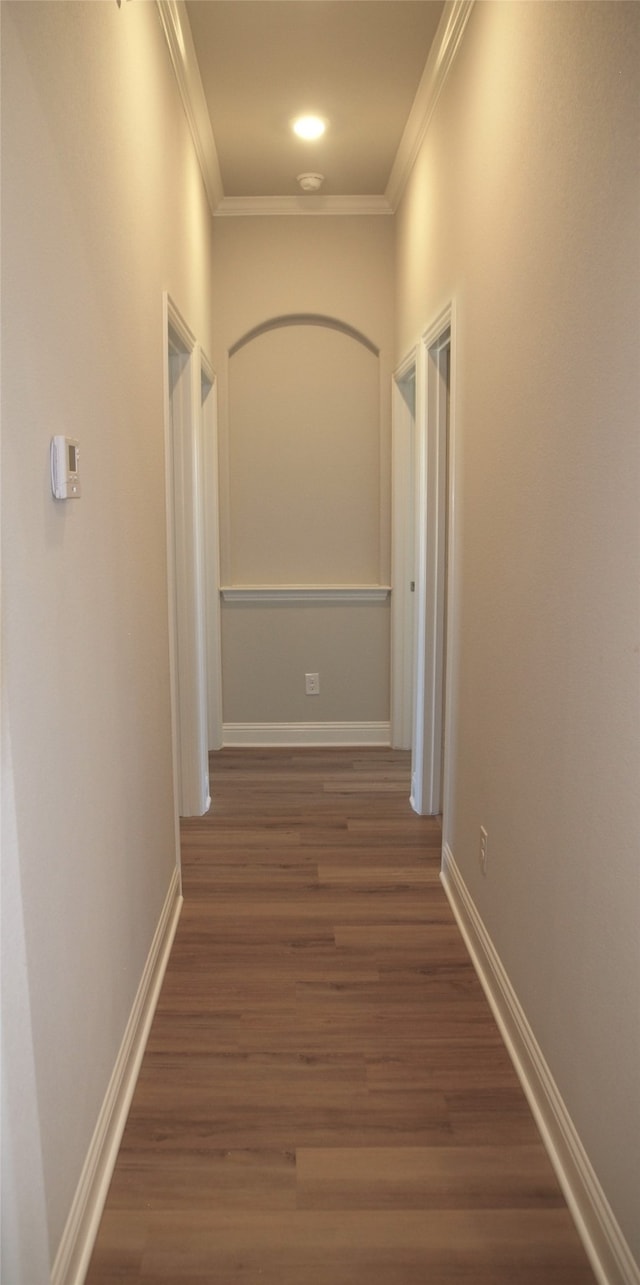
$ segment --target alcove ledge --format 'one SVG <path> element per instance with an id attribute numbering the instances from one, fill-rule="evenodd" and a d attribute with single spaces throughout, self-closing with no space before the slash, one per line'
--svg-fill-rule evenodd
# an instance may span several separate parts
<path id="1" fill-rule="evenodd" d="M 360 602 L 381 602 L 386 600 L 392 591 L 389 585 L 370 584 L 364 585 L 225 585 L 220 588 L 220 593 L 224 602 L 233 603 L 319 602 L 353 603 Z"/>

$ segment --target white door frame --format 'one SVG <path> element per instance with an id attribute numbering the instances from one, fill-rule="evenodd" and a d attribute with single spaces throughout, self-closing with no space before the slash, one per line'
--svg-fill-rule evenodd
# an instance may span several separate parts
<path id="1" fill-rule="evenodd" d="M 422 337 L 423 362 L 424 448 L 423 455 L 424 471 L 422 489 L 425 504 L 421 506 L 418 532 L 421 594 L 419 604 L 420 626 L 418 633 L 418 677 L 422 700 L 420 731 L 422 743 L 421 772 L 415 774 L 413 806 L 421 814 L 436 814 L 444 810 L 443 751 L 449 744 L 446 715 L 450 704 L 445 691 L 445 678 L 451 678 L 451 666 L 444 650 L 453 636 L 445 614 L 452 605 L 451 578 L 453 563 L 453 526 L 455 469 L 453 392 L 454 382 L 454 308 L 452 302 L 438 316 Z M 445 372 L 449 361 L 448 389 Z M 444 763 L 445 780 L 449 777 Z"/>
<path id="2" fill-rule="evenodd" d="M 176 811 L 181 816 L 202 815 L 210 807 L 207 736 L 206 630 L 203 561 L 204 546 L 202 485 L 203 457 L 201 399 L 201 357 L 199 345 L 168 294 L 164 293 L 165 439 L 168 586 L 172 730 Z"/>
<path id="3" fill-rule="evenodd" d="M 223 743 L 221 645 L 219 500 L 217 385 L 215 375 L 206 358 L 201 359 L 201 406 L 203 434 L 204 557 L 207 663 L 208 725 L 208 750 L 213 751 L 220 749 Z"/>
<path id="4" fill-rule="evenodd" d="M 451 302 L 435 319 L 395 373 L 393 392 L 393 551 L 392 644 L 392 744 L 411 749 L 411 804 L 418 814 L 433 815 L 447 811 L 446 788 L 451 776 L 447 769 L 451 744 L 451 658 L 454 560 L 453 551 L 455 479 L 454 396 L 455 368 L 455 307 Z M 407 443 L 409 426 L 412 421 L 401 387 L 415 370 L 415 438 L 413 475 L 412 479 Z M 447 347 L 449 358 L 449 401 L 448 414 L 443 362 Z M 406 524 L 413 502 L 415 547 Z M 409 586 L 412 558 L 414 567 L 415 591 L 411 605 Z M 408 690 L 413 707 L 411 724 L 405 711 Z"/>
<path id="5" fill-rule="evenodd" d="M 409 749 L 412 745 L 415 679 L 414 594 L 416 574 L 415 467 L 417 404 L 419 385 L 417 370 L 419 357 L 418 348 L 413 348 L 394 372 L 392 387 L 392 585 L 391 608 L 391 743 L 394 748 Z"/>

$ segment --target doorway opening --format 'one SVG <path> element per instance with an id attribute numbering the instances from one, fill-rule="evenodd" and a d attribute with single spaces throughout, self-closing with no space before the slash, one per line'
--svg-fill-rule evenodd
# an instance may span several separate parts
<path id="1" fill-rule="evenodd" d="M 204 554 L 203 559 L 206 632 L 207 710 L 208 748 L 212 752 L 222 748 L 223 736 L 221 649 L 219 499 L 217 398 L 217 387 L 214 373 L 203 358 L 201 364 L 201 431 L 202 435 L 204 530 Z"/>
<path id="2" fill-rule="evenodd" d="M 415 654 L 416 522 L 415 518 L 416 484 L 416 437 L 417 353 L 414 349 L 395 373 L 392 392 L 392 507 L 393 511 L 391 629 L 391 743 L 394 748 L 411 749 L 414 723 Z"/>
<path id="3" fill-rule="evenodd" d="M 393 379 L 393 542 L 392 657 L 392 745 L 411 749 L 411 803 L 416 813 L 435 816 L 446 809 L 448 722 L 447 688 L 450 675 L 447 657 L 451 631 L 448 627 L 453 509 L 453 436 L 452 391 L 454 316 L 451 304 L 426 332 L 419 347 L 409 354 Z"/>
<path id="4" fill-rule="evenodd" d="M 169 297 L 165 294 L 165 438 L 170 657 L 174 768 L 177 812 L 180 816 L 202 815 L 210 807 L 208 760 L 206 657 L 206 631 L 204 581 L 203 429 L 200 351 L 193 336 Z"/>
<path id="5" fill-rule="evenodd" d="M 453 316 L 450 306 L 423 336 L 424 366 L 425 449 L 424 493 L 425 505 L 420 511 L 420 542 L 423 555 L 421 565 L 423 569 L 420 607 L 424 645 L 419 648 L 418 667 L 423 700 L 418 736 L 414 737 L 414 744 L 421 740 L 420 772 L 415 771 L 413 804 L 418 813 L 434 815 L 443 812 L 446 775 L 447 722 L 448 618 L 453 493 L 451 389 Z"/>

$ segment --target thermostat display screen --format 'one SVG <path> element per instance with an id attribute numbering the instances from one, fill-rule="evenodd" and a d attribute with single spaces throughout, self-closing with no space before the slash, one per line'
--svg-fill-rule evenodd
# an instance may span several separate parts
<path id="1" fill-rule="evenodd" d="M 75 439 L 56 434 L 51 440 L 50 450 L 51 484 L 54 497 L 59 500 L 64 500 L 80 497 L 81 491 L 79 468 L 80 458 L 79 442 Z"/>

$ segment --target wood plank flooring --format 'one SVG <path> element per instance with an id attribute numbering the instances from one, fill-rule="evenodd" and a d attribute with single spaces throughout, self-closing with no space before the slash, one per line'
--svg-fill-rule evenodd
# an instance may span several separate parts
<path id="1" fill-rule="evenodd" d="M 91 1285 L 406 1285 L 594 1285 L 589 1267 L 516 1077 L 439 884 L 440 834 L 436 820 L 416 817 L 409 808 L 409 756 L 386 750 L 235 750 L 212 756 L 213 811 L 182 826 L 185 903 L 87 1279 Z"/>

